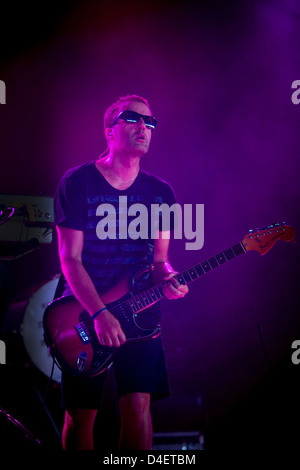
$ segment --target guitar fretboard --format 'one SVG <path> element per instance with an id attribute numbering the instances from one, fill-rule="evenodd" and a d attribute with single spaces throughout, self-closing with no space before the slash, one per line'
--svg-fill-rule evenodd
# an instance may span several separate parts
<path id="1" fill-rule="evenodd" d="M 181 273 L 174 276 L 177 281 L 181 284 L 188 284 L 220 266 L 238 256 L 238 255 L 246 253 L 245 249 L 242 242 L 241 242 L 236 245 L 197 265 Z M 135 314 L 155 303 L 165 297 L 164 292 L 164 286 L 167 280 L 148 289 L 141 293 L 137 294 L 133 297 L 125 302 L 131 309 L 133 314 Z"/>

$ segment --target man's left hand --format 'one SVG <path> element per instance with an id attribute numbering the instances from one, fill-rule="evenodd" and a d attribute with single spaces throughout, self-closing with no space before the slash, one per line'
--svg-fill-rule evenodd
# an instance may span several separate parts
<path id="1" fill-rule="evenodd" d="M 164 288 L 164 293 L 167 298 L 171 300 L 171 299 L 175 299 L 182 298 L 189 292 L 188 286 L 183 284 L 181 284 L 176 280 L 174 276 L 178 273 L 170 273 L 163 279 L 166 281 L 170 281 L 165 283 Z"/>

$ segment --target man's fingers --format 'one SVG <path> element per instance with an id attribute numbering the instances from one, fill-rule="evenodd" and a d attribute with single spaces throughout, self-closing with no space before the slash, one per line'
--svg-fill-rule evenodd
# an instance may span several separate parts
<path id="1" fill-rule="evenodd" d="M 122 331 L 116 333 L 112 333 L 111 335 L 108 334 L 104 337 L 100 337 L 99 341 L 102 346 L 115 347 L 119 347 L 126 342 L 126 337 L 123 331 L 121 330 Z"/>
<path id="2" fill-rule="evenodd" d="M 185 284 L 180 284 L 175 277 L 172 277 L 169 282 L 171 283 L 174 288 L 175 286 L 175 288 L 183 293 L 187 293 L 189 290 L 188 286 Z"/>
<path id="3" fill-rule="evenodd" d="M 170 299 L 182 298 L 187 294 L 189 289 L 187 285 L 180 284 L 173 276 L 171 279 L 169 279 L 165 286 L 165 295 Z"/>
<path id="4" fill-rule="evenodd" d="M 120 345 L 124 344 L 126 341 L 126 337 L 122 329 L 119 334 Z"/>
<path id="5" fill-rule="evenodd" d="M 112 347 L 113 345 L 112 341 L 109 336 L 104 337 L 106 338 L 102 337 L 100 339 L 100 341 L 99 339 L 101 345 L 104 346 Z"/>
<path id="6" fill-rule="evenodd" d="M 126 337 L 117 318 L 112 315 L 109 311 L 105 311 L 102 316 L 97 317 L 95 320 L 95 328 L 99 341 L 102 346 L 113 347 L 119 347 L 126 342 Z"/>

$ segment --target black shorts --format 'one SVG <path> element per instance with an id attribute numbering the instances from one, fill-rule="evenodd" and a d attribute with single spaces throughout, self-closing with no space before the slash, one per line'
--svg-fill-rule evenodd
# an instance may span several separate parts
<path id="1" fill-rule="evenodd" d="M 117 388 L 117 396 L 118 400 L 122 395 L 135 392 L 151 393 L 151 402 L 160 399 L 169 395 L 169 386 L 164 351 L 161 336 L 143 342 L 135 343 L 128 343 L 122 346 L 115 357 L 113 365 Z M 92 378 L 85 378 L 73 377 L 63 372 L 61 385 L 62 393 L 62 406 L 66 409 L 98 409 L 101 405 L 102 393 L 107 371 L 104 372 Z"/>

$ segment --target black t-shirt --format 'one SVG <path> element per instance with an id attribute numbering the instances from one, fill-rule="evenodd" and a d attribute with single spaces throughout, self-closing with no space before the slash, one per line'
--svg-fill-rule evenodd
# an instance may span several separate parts
<path id="1" fill-rule="evenodd" d="M 97 169 L 93 161 L 71 169 L 66 172 L 60 182 L 55 195 L 55 224 L 84 232 L 84 242 L 82 254 L 82 262 L 97 289 L 107 288 L 121 278 L 128 268 L 152 263 L 154 241 L 151 229 L 154 219 L 154 213 L 161 215 L 160 204 L 167 204 L 170 208 L 176 201 L 174 192 L 170 185 L 161 179 L 145 171 L 140 170 L 136 179 L 132 185 L 125 190 L 118 190 L 111 186 Z M 174 229 L 174 219 L 171 211 L 170 226 L 160 226 L 160 229 Z M 71 294 L 70 288 L 66 284 L 64 295 Z M 142 206 L 133 206 L 133 204 L 143 205 L 143 211 L 135 211 Z"/>

